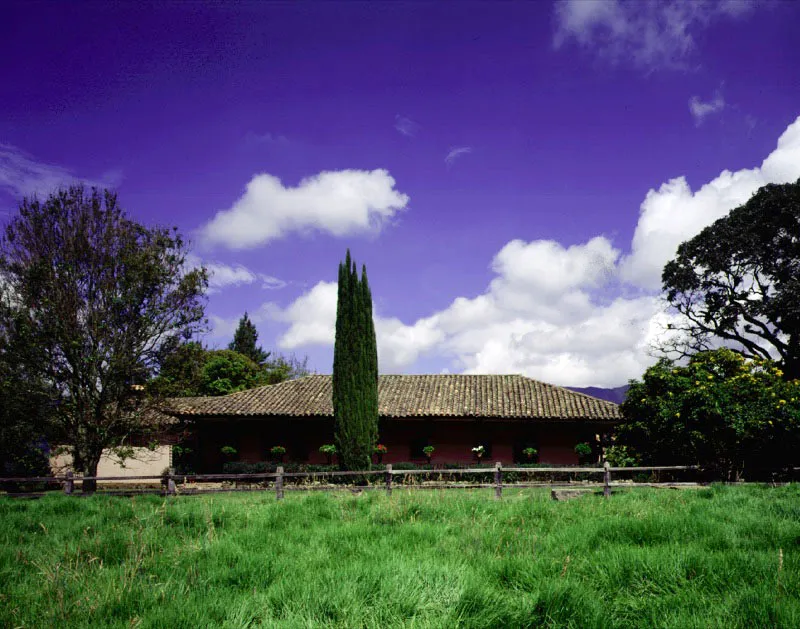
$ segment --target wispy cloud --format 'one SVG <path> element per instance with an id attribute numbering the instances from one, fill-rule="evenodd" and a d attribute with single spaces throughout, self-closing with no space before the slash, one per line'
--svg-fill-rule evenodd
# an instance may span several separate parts
<path id="1" fill-rule="evenodd" d="M 395 129 L 400 133 L 408 137 L 414 137 L 419 131 L 420 125 L 409 118 L 397 114 L 395 117 Z"/>
<path id="2" fill-rule="evenodd" d="M 286 136 L 269 132 L 260 133 L 252 132 L 253 131 L 246 133 L 245 140 L 248 144 L 258 145 L 256 144 L 267 145 L 279 145 L 288 144 L 289 140 Z"/>
<path id="3" fill-rule="evenodd" d="M 77 183 L 82 183 L 89 186 L 110 187 L 118 185 L 122 177 L 120 171 L 110 171 L 96 180 L 78 177 L 69 169 L 62 166 L 36 161 L 33 157 L 14 146 L 0 143 L 0 189 L 15 198 L 29 197 L 35 195 L 46 195 L 61 187 Z"/>
<path id="4" fill-rule="evenodd" d="M 202 265 L 207 269 L 209 276 L 209 293 L 214 294 L 227 287 L 234 287 L 259 283 L 262 289 L 271 290 L 281 289 L 287 286 L 287 282 L 265 274 L 255 272 L 240 263 L 231 265 L 215 261 L 205 261 L 193 254 L 187 255 L 186 264 L 187 268 L 195 268 Z"/>
<path id="5" fill-rule="evenodd" d="M 683 68 L 696 46 L 695 35 L 717 20 L 743 17 L 755 8 L 756 2 L 749 0 L 680 0 L 673 2 L 658 0 L 558 0 L 555 6 L 555 24 L 554 44 L 557 49 L 571 41 L 613 63 L 629 63 L 648 70 L 660 68 Z"/>
<path id="6" fill-rule="evenodd" d="M 444 160 L 448 167 L 452 165 L 455 161 L 457 159 L 462 156 L 473 152 L 472 147 L 467 146 L 463 147 L 455 147 L 451 149 L 446 156 Z"/>
<path id="7" fill-rule="evenodd" d="M 698 96 L 692 96 L 689 101 L 689 110 L 694 119 L 697 126 L 701 125 L 708 116 L 719 113 L 725 108 L 726 104 L 721 92 L 718 91 L 712 100 L 706 101 L 702 101 Z"/>

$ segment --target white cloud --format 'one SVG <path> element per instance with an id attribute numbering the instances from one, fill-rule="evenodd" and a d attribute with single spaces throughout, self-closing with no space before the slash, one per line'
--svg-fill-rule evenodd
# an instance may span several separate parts
<path id="1" fill-rule="evenodd" d="M 284 349 L 293 349 L 304 346 L 315 345 L 332 345 L 334 338 L 337 298 L 337 283 L 323 281 L 315 285 L 312 289 L 301 296 L 285 309 L 280 309 L 271 304 L 262 309 L 266 315 L 275 320 L 289 323 L 290 327 L 278 340 L 278 345 Z"/>
<path id="2" fill-rule="evenodd" d="M 203 261 L 197 255 L 189 254 L 186 259 L 186 268 L 194 268 L 203 265 L 209 273 L 209 293 L 213 294 L 226 287 L 248 285 L 260 282 L 263 289 L 272 290 L 285 287 L 287 283 L 275 277 L 255 272 L 240 264 L 231 265 L 214 261 Z"/>
<path id="3" fill-rule="evenodd" d="M 453 164 L 455 160 L 462 156 L 473 152 L 473 148 L 466 146 L 463 147 L 455 147 L 451 149 L 446 156 L 444 161 L 449 167 Z"/>
<path id="4" fill-rule="evenodd" d="M 420 125 L 409 118 L 397 114 L 395 117 L 395 129 L 400 133 L 408 137 L 414 137 L 418 132 L 420 128 Z"/>
<path id="5" fill-rule="evenodd" d="M 448 307 L 409 324 L 377 312 L 375 320 L 382 372 L 409 371 L 422 356 L 449 361 L 449 370 L 470 373 L 519 373 L 557 384 L 579 386 L 617 386 L 640 375 L 654 360 L 649 351 L 677 315 L 668 313 L 658 293 L 661 266 L 674 255 L 677 245 L 749 198 L 762 184 L 794 181 L 800 177 L 800 117 L 780 137 L 777 148 L 756 168 L 733 173 L 726 171 L 693 193 L 683 178 L 672 179 L 646 196 L 629 255 L 624 256 L 602 235 L 568 248 L 554 241 L 509 241 L 495 256 L 490 265 L 495 275 L 483 293 L 472 297 L 456 297 Z M 264 310 L 266 316 L 289 326 L 278 343 L 284 349 L 333 344 L 336 306 L 336 285 L 322 281 L 283 310 L 269 304 Z M 606 292 L 619 283 L 642 292 L 607 300 Z"/>
<path id="6" fill-rule="evenodd" d="M 117 186 L 121 178 L 121 173 L 117 171 L 110 171 L 96 180 L 77 177 L 71 170 L 61 166 L 39 162 L 26 153 L 13 146 L 0 143 L 0 189 L 4 190 L 15 198 L 29 197 L 34 195 L 45 196 L 59 188 L 73 184 L 81 184 L 103 188 Z"/>
<path id="7" fill-rule="evenodd" d="M 395 189 L 395 181 L 385 169 L 378 169 L 371 171 L 351 170 L 329 171 L 304 179 L 295 187 L 285 187 L 276 176 L 265 174 L 255 175 L 248 184 L 245 193 L 230 209 L 218 212 L 214 218 L 200 230 L 202 242 L 207 245 L 220 245 L 233 249 L 244 249 L 258 246 L 292 233 L 325 232 L 335 236 L 342 236 L 378 230 L 398 212 L 407 206 L 409 197 Z"/>
<path id="8" fill-rule="evenodd" d="M 558 48 L 573 40 L 579 45 L 612 62 L 630 62 L 639 67 L 650 69 L 661 67 L 682 67 L 696 46 L 695 35 L 715 20 L 745 16 L 756 4 L 746 0 L 680 0 L 673 2 L 658 0 L 559 0 L 555 6 L 555 24 L 554 46 Z"/>
<path id="9" fill-rule="evenodd" d="M 712 100 L 708 101 L 702 101 L 698 96 L 692 96 L 689 101 L 689 110 L 698 126 L 702 124 L 707 116 L 721 112 L 725 108 L 726 104 L 724 99 L 720 92 L 717 92 Z"/>
<path id="10" fill-rule="evenodd" d="M 758 167 L 734 172 L 724 171 L 717 177 L 693 192 L 683 176 L 668 181 L 657 190 L 650 190 L 641 206 L 639 220 L 633 237 L 631 254 L 624 258 L 621 265 L 621 277 L 628 282 L 644 289 L 655 290 L 659 289 L 662 267 L 675 255 L 678 245 L 699 233 L 702 229 L 748 200 L 757 189 L 768 183 L 786 183 L 800 179 L 800 117 L 780 137 L 776 148 Z"/>

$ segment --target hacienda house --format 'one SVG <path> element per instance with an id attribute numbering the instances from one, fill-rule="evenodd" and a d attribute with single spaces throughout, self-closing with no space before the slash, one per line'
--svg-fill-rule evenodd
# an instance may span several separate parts
<path id="1" fill-rule="evenodd" d="M 553 464 L 578 464 L 575 445 L 588 442 L 594 449 L 620 418 L 617 404 L 518 375 L 382 375 L 379 380 L 379 441 L 387 448 L 382 463 L 405 461 L 426 462 L 424 447 L 433 445 L 432 463 L 467 463 L 475 458 L 471 448 L 483 446 L 486 460 L 510 463 L 524 460 L 523 449 L 531 447 L 538 449 L 538 462 Z M 172 399 L 170 415 L 193 420 L 193 445 L 198 455 L 198 471 L 219 471 L 226 460 L 223 447 L 241 461 L 254 462 L 271 460 L 270 450 L 276 445 L 286 448 L 285 462 L 326 463 L 326 455 L 319 451 L 320 446 L 334 443 L 331 375 L 312 375 L 306 377 L 223 396 Z"/>

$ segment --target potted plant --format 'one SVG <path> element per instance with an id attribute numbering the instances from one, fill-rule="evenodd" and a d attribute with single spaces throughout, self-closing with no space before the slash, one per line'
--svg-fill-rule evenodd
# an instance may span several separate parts
<path id="1" fill-rule="evenodd" d="M 278 462 L 283 462 L 283 458 L 287 451 L 285 447 L 280 445 L 276 445 L 271 448 L 270 452 L 273 458 Z"/>
<path id="2" fill-rule="evenodd" d="M 477 446 L 472 448 L 471 450 L 476 459 L 480 462 L 486 451 L 484 446 L 483 445 L 479 445 Z"/>
<path id="3" fill-rule="evenodd" d="M 374 454 L 376 458 L 376 463 L 381 464 L 383 455 L 387 453 L 389 449 L 385 445 L 381 444 L 377 444 L 374 449 Z"/>
<path id="4" fill-rule="evenodd" d="M 527 447 L 522 450 L 522 453 L 525 457 L 527 462 L 530 463 L 536 462 L 535 461 L 538 456 L 538 449 L 531 447 Z"/>
<path id="5" fill-rule="evenodd" d="M 236 457 L 238 453 L 237 449 L 231 446 L 228 445 L 221 447 L 220 451 L 227 461 L 233 461 L 235 457 Z"/>
<path id="6" fill-rule="evenodd" d="M 579 458 L 579 463 L 585 463 L 591 457 L 592 453 L 592 449 L 589 443 L 585 442 L 577 444 L 574 449 Z"/>
<path id="7" fill-rule="evenodd" d="M 435 448 L 431 445 L 426 445 L 422 450 L 427 459 L 429 465 L 431 464 L 432 456 L 435 450 Z"/>
<path id="8" fill-rule="evenodd" d="M 326 455 L 328 465 L 333 465 L 333 458 L 337 453 L 336 446 L 333 444 L 323 444 L 318 451 Z"/>

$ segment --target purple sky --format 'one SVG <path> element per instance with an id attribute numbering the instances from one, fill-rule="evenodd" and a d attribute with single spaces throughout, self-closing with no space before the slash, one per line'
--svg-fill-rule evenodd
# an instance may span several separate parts
<path id="1" fill-rule="evenodd" d="M 347 247 L 368 267 L 376 308 L 380 358 L 383 372 L 522 373 L 558 384 L 614 386 L 639 375 L 654 359 L 647 354 L 668 317 L 658 299 L 660 268 L 680 242 L 745 200 L 762 184 L 800 178 L 800 50 L 796 38 L 800 2 L 691 2 L 372 3 L 5 3 L 0 28 L 0 210 L 7 219 L 21 197 L 77 179 L 116 187 L 129 214 L 145 223 L 177 224 L 194 242 L 194 254 L 216 272 L 207 311 L 215 328 L 205 340 L 212 345 L 226 345 L 239 316 L 249 310 L 268 349 L 309 356 L 311 367 L 323 374 L 331 369 L 336 268 Z"/>

